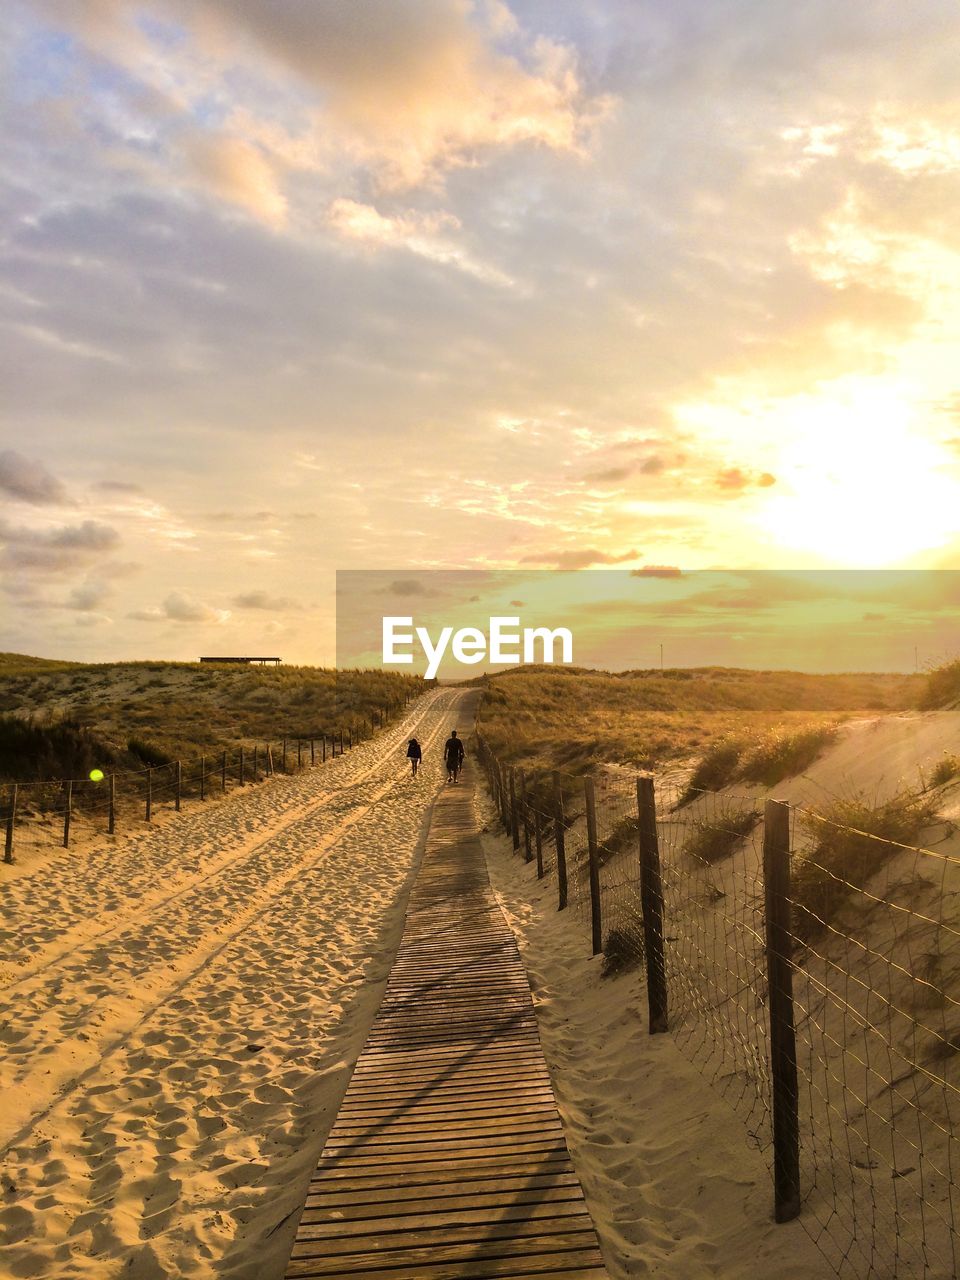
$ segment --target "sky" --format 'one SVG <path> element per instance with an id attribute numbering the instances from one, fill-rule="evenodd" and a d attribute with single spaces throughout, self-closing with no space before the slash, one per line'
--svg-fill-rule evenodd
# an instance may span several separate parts
<path id="1" fill-rule="evenodd" d="M 292 662 L 331 663 L 335 656 L 335 577 L 337 570 L 723 570 L 948 569 L 960 567 L 960 271 L 960 7 L 955 0 L 715 0 L 349 0 L 9 0 L 0 12 L 5 48 L 0 261 L 0 650 L 96 660 L 268 652 Z M 927 622 L 956 616 L 952 584 L 926 593 Z M 836 662 L 857 666 L 853 643 Z"/>

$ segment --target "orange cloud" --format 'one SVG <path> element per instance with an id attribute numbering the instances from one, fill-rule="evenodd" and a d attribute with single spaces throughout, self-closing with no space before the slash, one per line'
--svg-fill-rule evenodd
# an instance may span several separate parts
<path id="1" fill-rule="evenodd" d="M 184 143 L 183 150 L 188 172 L 198 183 L 209 188 L 222 198 L 245 209 L 261 220 L 273 225 L 282 225 L 286 218 L 287 202 L 280 188 L 277 166 L 258 148 L 241 138 L 223 134 L 206 135 L 193 134 Z"/>

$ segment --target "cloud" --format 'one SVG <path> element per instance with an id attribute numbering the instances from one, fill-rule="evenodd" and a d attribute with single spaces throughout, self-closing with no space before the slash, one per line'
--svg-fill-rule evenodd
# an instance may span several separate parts
<path id="1" fill-rule="evenodd" d="M 578 570 L 587 568 L 593 565 L 614 565 L 628 562 L 637 558 L 639 553 L 633 550 L 620 554 L 613 554 L 586 548 L 582 550 L 573 550 L 543 555 L 533 554 L 521 557 L 521 563 L 531 563 L 548 564 L 559 570 Z"/>
<path id="2" fill-rule="evenodd" d="M 40 462 L 28 458 L 13 450 L 5 450 L 0 453 L 0 489 L 11 497 L 37 506 L 52 505 L 66 505 L 69 500 L 64 486 Z"/>
<path id="3" fill-rule="evenodd" d="M 387 593 L 401 597 L 408 597 L 433 594 L 422 582 L 415 579 L 397 579 L 388 584 L 386 588 Z"/>
<path id="4" fill-rule="evenodd" d="M 222 624 L 231 617 L 230 611 L 217 609 L 181 592 L 173 592 L 165 598 L 161 606 L 138 610 L 127 614 L 129 618 L 141 621 L 156 622 L 169 620 L 179 623 L 211 623 Z"/>
<path id="5" fill-rule="evenodd" d="M 0 541 L 3 545 L 0 563 L 9 568 L 54 572 L 67 570 L 95 559 L 116 548 L 121 541 L 119 533 L 110 526 L 91 520 L 50 529 L 37 529 L 14 525 L 0 518 Z"/>
<path id="6" fill-rule="evenodd" d="M 525 29 L 502 2 L 471 4 L 463 0 L 351 0 L 351 4 L 313 4 L 303 0 L 156 0 L 148 28 L 132 0 L 100 0 L 94 5 L 77 6 L 45 0 L 57 22 L 81 38 L 93 56 L 112 61 L 140 84 L 141 95 L 124 106 L 154 147 L 133 149 L 121 130 L 116 131 L 139 171 L 163 180 L 165 135 L 176 138 L 165 158 L 214 193 L 274 225 L 284 223 L 288 210 L 281 180 L 290 170 L 322 175 L 350 164 L 371 174 L 381 188 L 435 183 L 449 170 L 476 165 L 482 153 L 531 145 L 579 155 L 592 128 L 610 109 L 610 96 L 585 92 L 573 44 Z M 165 117 L 180 115 L 202 123 L 202 128 L 164 129 Z M 238 98 L 237 83 L 243 87 L 243 106 L 227 107 Z M 118 92 L 111 97 L 112 115 L 116 116 Z"/>
<path id="7" fill-rule="evenodd" d="M 715 478 L 716 486 L 723 490 L 734 492 L 740 492 L 754 485 L 763 488 L 773 486 L 776 482 L 776 477 L 768 472 L 753 473 L 738 467 L 732 467 L 720 471 Z"/>
<path id="8" fill-rule="evenodd" d="M 409 187 L 431 180 L 444 170 L 475 163 L 478 150 L 536 143 L 555 150 L 576 151 L 596 116 L 609 108 L 606 99 L 589 99 L 579 80 L 573 48 L 545 36 L 528 36 L 514 20 L 504 24 L 504 6 L 473 7 L 460 0 L 426 0 L 400 5 L 391 0 L 354 0 L 348 5 L 313 5 L 300 0 L 276 0 L 266 7 L 257 0 L 207 0 L 203 4 L 177 5 L 207 50 L 226 60 L 254 47 L 295 74 L 321 101 L 312 129 L 343 154 L 345 149 L 374 171 L 383 186 Z"/>
<path id="9" fill-rule="evenodd" d="M 262 150 L 241 138 L 227 135 L 194 133 L 182 143 L 187 171 L 197 182 L 225 200 L 243 208 L 266 223 L 280 227 L 286 221 L 287 203 L 280 186 L 278 167 Z"/>
<path id="10" fill-rule="evenodd" d="M 478 260 L 454 240 L 449 233 L 458 230 L 462 224 L 457 217 L 444 211 L 421 213 L 411 209 L 395 215 L 383 215 L 373 206 L 340 196 L 327 209 L 327 223 L 341 238 L 375 249 L 400 248 L 433 262 L 451 266 L 473 277 L 501 287 L 511 287 L 514 283 L 512 278 L 494 266 Z"/>
<path id="11" fill-rule="evenodd" d="M 299 609 L 301 606 L 295 601 L 287 597 L 278 596 L 274 597 L 263 591 L 254 591 L 233 596 L 232 603 L 235 608 L 274 611 L 279 612 Z"/>
<path id="12" fill-rule="evenodd" d="M 134 495 L 143 493 L 142 485 L 130 482 L 110 480 L 96 481 L 91 487 L 96 491 L 109 494 L 119 494 Z"/>
<path id="13" fill-rule="evenodd" d="M 82 612 L 91 612 L 96 610 L 113 592 L 111 585 L 102 581 L 90 580 L 73 588 L 69 594 L 65 607 Z"/>
<path id="14" fill-rule="evenodd" d="M 662 578 L 678 578 L 682 576 L 680 568 L 673 566 L 666 566 L 648 565 L 630 571 L 631 576 L 645 578 L 645 577 Z"/>
<path id="15" fill-rule="evenodd" d="M 599 484 L 615 484 L 627 479 L 634 473 L 635 468 L 631 466 L 617 466 L 586 473 L 585 480 Z"/>

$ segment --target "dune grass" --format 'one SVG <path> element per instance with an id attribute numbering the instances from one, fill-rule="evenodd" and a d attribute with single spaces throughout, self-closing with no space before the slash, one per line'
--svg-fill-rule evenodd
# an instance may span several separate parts
<path id="1" fill-rule="evenodd" d="M 187 760 L 228 745 L 297 737 L 305 739 L 367 724 L 370 714 L 424 688 L 422 680 L 387 671 L 347 671 L 295 666 L 270 667 L 158 662 L 91 664 L 54 662 L 0 654 L 0 781 L 85 775 L 88 757 L 100 768 L 138 768 L 177 759 Z"/>
<path id="2" fill-rule="evenodd" d="M 953 755 L 945 754 L 932 769 L 930 785 L 934 787 L 944 786 L 955 778 L 960 775 L 960 758 Z"/>
<path id="3" fill-rule="evenodd" d="M 927 674 L 919 705 L 924 711 L 944 707 L 960 699 L 960 659 L 956 659 L 936 667 Z"/>
<path id="4" fill-rule="evenodd" d="M 747 749 L 747 744 L 743 739 L 724 737 L 714 744 L 705 752 L 696 765 L 680 800 L 681 805 L 693 799 L 700 793 L 717 791 L 731 784 L 738 775 L 741 759 Z"/>
<path id="5" fill-rule="evenodd" d="M 540 666 L 518 668 L 478 681 L 484 693 L 480 711 L 480 729 L 500 759 L 544 769 L 560 769 L 575 774 L 588 773 L 607 761 L 638 768 L 656 768 L 668 762 L 719 752 L 709 762 L 719 775 L 738 765 L 749 744 L 807 732 L 852 716 L 895 711 L 915 706 L 924 682 L 923 676 L 854 674 L 829 675 L 709 668 L 679 671 L 636 671 L 617 674 Z M 763 767 L 772 766 L 775 753 L 771 747 Z"/>
<path id="6" fill-rule="evenodd" d="M 714 864 L 729 856 L 754 829 L 761 817 L 759 810 L 753 807 L 724 807 L 709 818 L 695 822 L 683 846 L 683 854 L 706 864 Z"/>
<path id="7" fill-rule="evenodd" d="M 917 793 L 904 792 L 875 807 L 863 798 L 837 799 L 819 812 L 799 815 L 802 826 L 813 839 L 811 850 L 795 859 L 792 882 L 794 935 L 802 942 L 809 942 L 820 936 L 835 920 L 846 904 L 904 847 L 914 844 L 921 831 L 935 819 L 934 807 Z"/>
<path id="8" fill-rule="evenodd" d="M 644 954 L 643 938 L 639 924 L 636 929 L 613 928 L 607 933 L 603 942 L 603 958 L 601 970 L 601 978 L 614 977 L 634 969 L 643 962 Z M 639 916 L 639 896 L 637 906 Z"/>

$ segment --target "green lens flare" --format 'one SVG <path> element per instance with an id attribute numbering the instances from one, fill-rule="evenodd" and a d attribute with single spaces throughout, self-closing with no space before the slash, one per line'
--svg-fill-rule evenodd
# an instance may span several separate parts
<path id="1" fill-rule="evenodd" d="M 97 782 L 104 780 L 104 773 L 101 769 L 95 768 L 89 772 L 89 777 L 92 781 Z"/>

